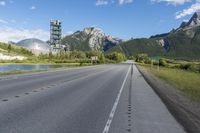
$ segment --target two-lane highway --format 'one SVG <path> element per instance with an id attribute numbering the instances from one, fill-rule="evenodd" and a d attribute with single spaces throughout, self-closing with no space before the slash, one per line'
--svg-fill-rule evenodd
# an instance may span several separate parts
<path id="1" fill-rule="evenodd" d="M 0 133 L 126 133 L 130 132 L 137 133 L 185 133 L 183 128 L 173 117 L 159 98 L 153 91 L 152 89 L 146 82 L 136 68 L 132 63 L 122 63 L 124 64 L 110 65 L 106 65 L 76 69 L 46 72 L 33 74 L 25 74 L 16 76 L 0 77 Z"/>

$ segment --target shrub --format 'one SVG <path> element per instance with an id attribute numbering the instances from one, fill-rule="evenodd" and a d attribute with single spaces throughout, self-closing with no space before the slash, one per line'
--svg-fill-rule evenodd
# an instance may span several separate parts
<path id="1" fill-rule="evenodd" d="M 151 59 L 149 58 L 147 54 L 138 54 L 137 56 L 136 54 L 135 61 L 141 63 L 150 64 L 151 63 Z"/>
<path id="2" fill-rule="evenodd" d="M 117 63 L 113 60 L 110 60 L 106 58 L 105 61 L 105 63 L 110 64 Z"/>
<path id="3" fill-rule="evenodd" d="M 187 70 L 191 67 L 191 64 L 189 63 L 185 64 L 181 64 L 180 66 L 180 69 Z"/>
<path id="4" fill-rule="evenodd" d="M 86 58 L 86 54 L 84 52 L 80 51 L 72 51 L 70 54 L 70 58 L 73 59 L 85 59 Z"/>
<path id="5" fill-rule="evenodd" d="M 124 54 L 122 53 L 112 52 L 114 53 L 107 54 L 106 57 L 107 59 L 112 60 L 116 62 L 121 62 L 126 60 L 126 58 Z"/>
<path id="6" fill-rule="evenodd" d="M 160 59 L 159 61 L 159 65 L 162 66 L 167 67 L 165 66 L 169 66 L 168 65 L 165 59 Z"/>
<path id="7" fill-rule="evenodd" d="M 198 64 L 192 63 L 188 69 L 191 71 L 196 72 L 200 72 L 200 64 Z"/>
<path id="8" fill-rule="evenodd" d="M 159 65 L 159 62 L 153 62 L 153 65 Z"/>

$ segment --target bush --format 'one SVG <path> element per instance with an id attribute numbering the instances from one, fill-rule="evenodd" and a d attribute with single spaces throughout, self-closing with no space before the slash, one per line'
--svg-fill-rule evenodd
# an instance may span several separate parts
<path id="1" fill-rule="evenodd" d="M 189 63 L 185 64 L 181 64 L 180 66 L 180 69 L 187 70 L 191 67 L 191 64 Z"/>
<path id="2" fill-rule="evenodd" d="M 51 60 L 55 63 L 79 63 L 79 61 L 77 60 Z"/>
<path id="3" fill-rule="evenodd" d="M 86 54 L 84 52 L 80 51 L 72 51 L 70 54 L 70 59 L 85 59 L 86 58 Z"/>
<path id="4" fill-rule="evenodd" d="M 14 45 L 4 43 L 0 43 L 0 48 L 5 50 L 9 52 L 8 53 L 12 52 L 17 54 L 31 56 L 33 55 L 32 52 L 22 47 Z"/>
<path id="5" fill-rule="evenodd" d="M 91 59 L 92 56 L 97 56 L 98 58 L 98 63 L 103 64 L 106 62 L 105 59 L 105 57 L 103 53 L 102 52 L 93 50 L 94 51 L 90 51 L 86 52 L 86 57 L 89 59 Z"/>
<path id="6" fill-rule="evenodd" d="M 122 53 L 112 52 L 114 53 L 107 54 L 106 57 L 107 59 L 112 60 L 118 63 L 126 60 L 126 58 L 124 54 Z"/>
<path id="7" fill-rule="evenodd" d="M 81 60 L 75 59 L 77 60 L 51 60 L 55 63 L 78 63 L 82 64 L 87 63 L 87 64 L 92 62 L 90 61 L 92 60 L 86 59 Z"/>
<path id="8" fill-rule="evenodd" d="M 136 54 L 135 61 L 141 63 L 150 64 L 151 63 L 151 59 L 149 58 L 147 54 L 138 54 L 137 56 Z"/>
<path id="9" fill-rule="evenodd" d="M 189 70 L 195 72 L 200 72 L 200 64 L 198 64 L 192 63 L 188 69 Z"/>
<path id="10" fill-rule="evenodd" d="M 105 61 L 105 63 L 110 64 L 117 63 L 113 60 L 110 60 L 106 58 Z"/>
<path id="11" fill-rule="evenodd" d="M 168 65 L 166 60 L 164 59 L 160 59 L 159 61 L 159 65 L 162 66 L 167 67 Z"/>
<path id="12" fill-rule="evenodd" d="M 159 65 L 159 62 L 153 62 L 153 65 Z"/>

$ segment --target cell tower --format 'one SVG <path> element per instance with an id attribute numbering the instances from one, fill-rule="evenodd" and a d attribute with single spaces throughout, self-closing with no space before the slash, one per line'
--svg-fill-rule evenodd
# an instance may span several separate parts
<path id="1" fill-rule="evenodd" d="M 51 20 L 50 23 L 50 44 L 53 50 L 53 51 L 58 52 L 61 50 L 61 37 L 62 35 L 61 22 L 60 20 Z"/>

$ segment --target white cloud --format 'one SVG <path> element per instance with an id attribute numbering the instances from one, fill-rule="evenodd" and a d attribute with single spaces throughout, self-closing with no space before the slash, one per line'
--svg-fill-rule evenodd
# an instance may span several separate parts
<path id="1" fill-rule="evenodd" d="M 119 3 L 119 5 L 129 4 L 133 2 L 133 0 L 97 0 L 96 2 L 96 6 L 108 5 L 110 2 L 112 4 Z"/>
<path id="2" fill-rule="evenodd" d="M 134 1 L 132 0 L 119 0 L 119 3 L 120 5 L 132 3 Z"/>
<path id="3" fill-rule="evenodd" d="M 97 0 L 96 2 L 96 6 L 108 5 L 108 0 Z"/>
<path id="4" fill-rule="evenodd" d="M 190 5 L 192 6 L 188 8 L 183 10 L 176 13 L 176 19 L 180 19 L 181 18 L 192 14 L 199 10 L 200 10 L 200 3 L 196 3 L 192 5 Z"/>
<path id="5" fill-rule="evenodd" d="M 165 2 L 168 4 L 176 5 L 180 5 L 186 3 L 186 2 L 190 2 L 193 0 L 150 0 L 153 2 L 158 2 L 156 3 Z"/>
<path id="6" fill-rule="evenodd" d="M 11 4 L 15 2 L 12 0 L 0 0 L 0 6 L 6 6 L 7 4 Z"/>
<path id="7" fill-rule="evenodd" d="M 31 6 L 30 9 L 31 10 L 35 10 L 37 8 L 35 6 Z"/>
<path id="8" fill-rule="evenodd" d="M 31 38 L 37 38 L 45 41 L 49 39 L 49 32 L 45 31 L 41 29 L 33 30 L 21 29 L 17 29 L 9 27 L 3 27 L 5 28 L 1 28 L 0 31 L 0 42 L 5 42 L 12 41 L 17 42 L 24 39 Z"/>
<path id="9" fill-rule="evenodd" d="M 1 19 L 0 19 L 0 23 L 5 24 L 9 23 L 5 20 Z"/>
<path id="10" fill-rule="evenodd" d="M 0 6 L 5 6 L 6 5 L 6 1 L 0 1 Z"/>

